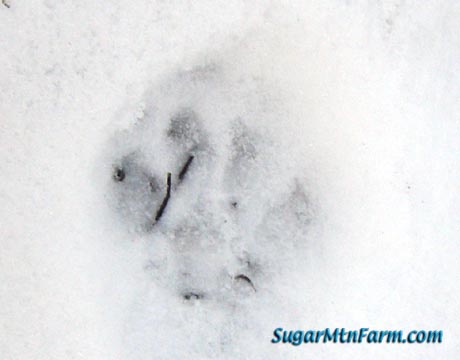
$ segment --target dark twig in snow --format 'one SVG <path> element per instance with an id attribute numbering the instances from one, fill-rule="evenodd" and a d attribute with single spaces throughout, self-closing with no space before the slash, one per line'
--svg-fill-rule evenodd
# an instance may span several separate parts
<path id="1" fill-rule="evenodd" d="M 168 173 L 167 176 L 167 187 L 166 194 L 161 205 L 156 214 L 155 218 L 155 222 L 159 221 L 159 220 L 163 214 L 164 211 L 169 201 L 171 192 L 171 173 Z"/>
<path id="2" fill-rule="evenodd" d="M 6 1 L 8 0 L 2 0 L 2 3 L 5 7 L 10 8 L 10 4 Z"/>
<path id="3" fill-rule="evenodd" d="M 253 289 L 256 293 L 256 289 L 253 283 L 248 276 L 247 276 L 243 274 L 240 274 L 234 277 L 235 280 L 242 280 L 247 282 Z"/>
<path id="4" fill-rule="evenodd" d="M 183 167 L 180 172 L 178 176 L 179 181 L 182 181 L 186 174 L 194 158 L 193 154 L 192 156 L 191 154 Z"/>
<path id="5" fill-rule="evenodd" d="M 159 221 L 162 216 L 165 209 L 169 201 L 171 193 L 171 173 L 168 173 L 167 178 L 167 191 L 162 203 L 155 216 L 155 223 Z M 181 182 L 185 176 L 194 158 L 195 157 L 191 154 L 182 168 L 178 176 L 179 182 Z M 151 189 L 152 187 L 152 183 L 150 183 Z"/>

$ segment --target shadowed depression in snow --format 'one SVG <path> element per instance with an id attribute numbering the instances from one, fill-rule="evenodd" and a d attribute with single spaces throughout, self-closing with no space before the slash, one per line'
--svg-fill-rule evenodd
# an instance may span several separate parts
<path id="1" fill-rule="evenodd" d="M 155 282 L 173 297 L 180 297 L 187 301 L 215 302 L 219 306 L 237 303 L 241 297 L 254 296 L 258 289 L 270 287 L 272 273 L 280 270 L 283 259 L 297 242 L 307 242 L 307 227 L 311 219 L 311 205 L 302 186 L 295 178 L 287 177 L 276 155 L 279 150 L 271 139 L 254 129 L 253 125 L 270 110 L 258 97 L 257 86 L 228 80 L 218 66 L 209 66 L 178 72 L 146 93 L 143 113 L 134 123 L 131 129 L 120 132 L 112 144 L 115 154 L 110 190 L 113 194 L 115 214 L 129 228 L 146 233 L 151 237 L 153 256 L 149 267 Z M 251 99 L 247 99 L 237 86 L 257 90 L 250 93 Z M 163 254 L 155 250 L 155 243 L 162 241 L 167 245 Z"/>

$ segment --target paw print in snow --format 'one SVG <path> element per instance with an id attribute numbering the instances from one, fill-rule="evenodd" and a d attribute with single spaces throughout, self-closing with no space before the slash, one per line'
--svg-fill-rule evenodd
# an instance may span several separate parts
<path id="1" fill-rule="evenodd" d="M 282 163 L 276 160 L 277 149 L 264 130 L 260 128 L 259 120 L 270 115 L 265 103 L 258 98 L 256 81 L 251 79 L 230 80 L 223 71 L 212 66 L 178 73 L 152 89 L 145 96 L 146 105 L 143 115 L 130 130 L 120 132 L 114 141 L 115 153 L 120 155 L 114 160 L 112 179 L 117 211 L 123 221 L 139 230 L 151 234 L 154 248 L 161 245 L 161 251 L 152 250 L 152 274 L 157 284 L 186 302 L 205 301 L 229 302 L 255 295 L 269 287 L 271 279 L 286 258 L 295 252 L 299 241 L 304 241 L 307 228 L 312 217 L 311 206 L 301 183 L 285 174 Z"/>

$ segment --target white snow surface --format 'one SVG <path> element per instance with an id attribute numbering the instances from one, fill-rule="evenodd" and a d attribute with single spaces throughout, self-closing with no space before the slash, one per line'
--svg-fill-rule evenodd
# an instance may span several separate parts
<path id="1" fill-rule="evenodd" d="M 382 0 L 378 1 L 130 1 L 8 0 L 9 8 L 0 4 L 0 359 L 357 359 L 457 359 L 460 355 L 459 294 L 460 168 L 460 3 L 453 1 Z M 331 328 L 391 330 L 444 330 L 443 344 L 305 344 L 298 347 L 269 343 L 276 327 L 305 330 Z M 172 174 L 171 197 L 160 220 L 153 219 L 164 197 L 168 172 Z M 181 181 L 178 176 L 190 155 L 194 158 Z M 124 169 L 123 181 L 114 180 L 114 171 Z"/>

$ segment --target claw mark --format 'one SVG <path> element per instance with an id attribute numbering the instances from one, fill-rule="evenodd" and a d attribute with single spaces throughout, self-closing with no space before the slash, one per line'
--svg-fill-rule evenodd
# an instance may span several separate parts
<path id="1" fill-rule="evenodd" d="M 188 171 L 189 168 L 191 164 L 194 159 L 194 156 L 192 155 L 191 154 L 183 167 L 180 172 L 178 176 L 179 181 L 182 181 Z"/>
<path id="2" fill-rule="evenodd" d="M 126 175 L 124 170 L 122 168 L 118 167 L 117 167 L 114 172 L 113 176 L 114 180 L 118 182 L 122 182 L 124 179 Z"/>
<path id="3" fill-rule="evenodd" d="M 171 188 L 171 173 L 168 173 L 167 176 L 167 189 L 166 194 L 161 205 L 156 214 L 155 219 L 155 223 L 158 222 L 162 215 L 168 203 L 170 198 Z"/>
<path id="4" fill-rule="evenodd" d="M 198 300 L 203 298 L 203 295 L 198 294 L 193 292 L 190 292 L 185 294 L 184 293 L 183 298 L 186 300 L 191 300 L 193 299 Z"/>
<path id="5" fill-rule="evenodd" d="M 252 281 L 251 281 L 249 277 L 243 274 L 240 274 L 234 277 L 235 280 L 241 280 L 247 282 L 253 289 L 256 293 L 256 289 Z"/>

